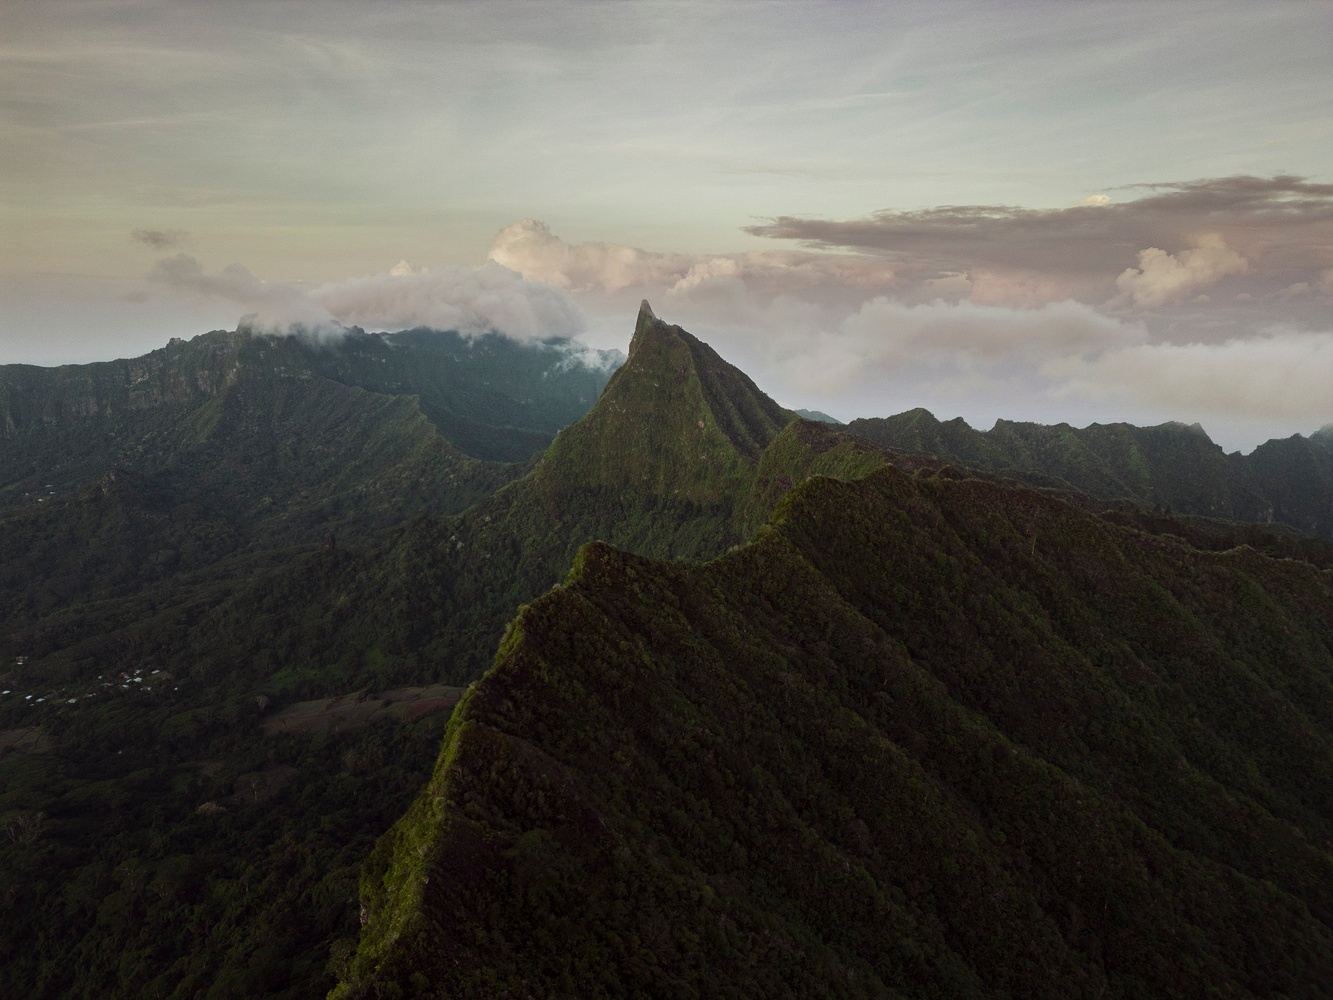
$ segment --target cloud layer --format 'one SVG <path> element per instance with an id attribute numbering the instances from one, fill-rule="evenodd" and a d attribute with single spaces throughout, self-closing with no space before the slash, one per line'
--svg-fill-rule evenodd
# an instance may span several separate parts
<path id="1" fill-rule="evenodd" d="M 861 219 L 831 220 L 784 216 L 746 228 L 753 235 L 796 241 L 809 248 L 855 250 L 894 262 L 902 274 L 929 280 L 944 275 L 963 275 L 970 284 L 965 295 L 993 303 L 1024 306 L 1066 298 L 1102 305 L 1127 292 L 1130 305 L 1149 308 L 1180 302 L 1188 292 L 1217 283 L 1233 296 L 1244 293 L 1250 301 L 1273 296 L 1300 282 L 1314 288 L 1321 274 L 1333 265 L 1333 184 L 1315 183 L 1297 176 L 1237 177 L 1142 185 L 1116 193 L 1139 195 L 1122 200 L 1110 195 L 1091 196 L 1078 205 L 1053 210 L 981 205 L 946 206 L 914 211 L 886 210 Z"/>
<path id="2" fill-rule="evenodd" d="M 241 310 L 240 324 L 273 333 L 297 332 L 316 337 L 338 336 L 347 325 L 379 331 L 426 327 L 451 330 L 470 335 L 496 331 L 519 341 L 574 336 L 585 328 L 581 312 L 567 295 L 555 288 L 528 280 L 511 270 L 490 262 L 478 268 L 447 267 L 437 270 L 417 269 L 401 261 L 387 273 L 346 279 L 307 289 L 290 283 L 262 281 L 241 265 L 233 264 L 215 272 L 207 272 L 196 258 L 181 254 L 159 261 L 149 275 L 150 281 L 177 294 L 228 302 Z"/>
<path id="3" fill-rule="evenodd" d="M 159 261 L 150 278 L 179 294 L 230 303 L 256 328 L 327 336 L 351 325 L 384 331 L 427 325 L 472 334 L 495 330 L 520 340 L 578 336 L 597 346 L 624 346 L 638 299 L 648 297 L 666 317 L 704 336 L 789 405 L 809 405 L 843 417 L 884 414 L 919 405 L 982 424 L 999 417 L 1053 420 L 1201 421 L 1232 447 L 1319 426 L 1333 420 L 1333 337 L 1327 321 L 1333 302 L 1333 186 L 1281 177 L 1237 178 L 1153 186 L 1127 202 L 1096 194 L 1067 209 L 1037 210 L 969 206 L 883 213 L 851 223 L 778 220 L 750 231 L 803 242 L 804 247 L 719 254 L 650 251 L 614 242 L 566 242 L 539 219 L 523 219 L 500 230 L 482 267 L 418 268 L 402 260 L 387 272 L 311 286 L 261 280 L 239 264 L 211 272 L 183 252 Z"/>
<path id="4" fill-rule="evenodd" d="M 1056 379 L 1058 397 L 1078 397 L 1136 407 L 1145 406 L 1208 418 L 1224 418 L 1238 414 L 1281 421 L 1310 430 L 1333 416 L 1333 332 L 1298 332 L 1275 330 L 1253 338 L 1235 339 L 1218 344 L 1145 344 L 1112 350 L 1090 359 L 1066 358 L 1047 363 L 1044 373 Z"/>
<path id="5" fill-rule="evenodd" d="M 624 319 L 641 296 L 651 298 L 661 314 L 711 340 L 790 405 L 811 405 L 845 418 L 923 406 L 983 423 L 1000 416 L 1044 420 L 1202 420 L 1230 446 L 1249 445 L 1272 435 L 1312 429 L 1333 419 L 1328 319 L 1333 293 L 1333 187 L 1280 176 L 1272 179 L 1237 178 L 1157 186 L 1128 203 L 1093 195 L 1072 208 L 1054 210 L 948 207 L 912 213 L 884 213 L 848 224 L 782 219 L 750 231 L 802 241 L 805 249 L 721 255 L 653 252 L 615 243 L 567 243 L 538 220 L 524 219 L 500 231 L 489 256 L 527 277 L 560 288 L 578 301 L 593 325 L 623 337 Z"/>
<path id="6" fill-rule="evenodd" d="M 713 283 L 739 280 L 771 294 L 842 287 L 870 291 L 894 287 L 897 271 L 889 262 L 861 255 L 774 251 L 708 255 L 654 252 L 623 245 L 601 242 L 570 244 L 557 237 L 544 222 L 526 218 L 503 228 L 494 240 L 488 258 L 531 279 L 559 288 L 580 292 L 616 293 L 629 289 L 653 288 L 684 295 Z"/>

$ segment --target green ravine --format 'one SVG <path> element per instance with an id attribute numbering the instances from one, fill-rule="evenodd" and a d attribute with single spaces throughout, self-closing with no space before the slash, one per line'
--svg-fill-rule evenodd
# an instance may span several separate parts
<path id="1" fill-rule="evenodd" d="M 647 561 L 599 543 L 582 548 L 565 583 L 519 611 L 491 667 L 454 711 L 433 777 L 407 814 L 380 842 L 361 880 L 368 923 L 332 997 L 964 997 L 1323 996 L 1333 976 L 1333 572 L 1241 547 L 1217 553 L 1113 523 L 1058 497 L 968 477 L 882 468 L 853 483 L 818 477 L 795 487 L 753 542 L 704 565 Z"/>

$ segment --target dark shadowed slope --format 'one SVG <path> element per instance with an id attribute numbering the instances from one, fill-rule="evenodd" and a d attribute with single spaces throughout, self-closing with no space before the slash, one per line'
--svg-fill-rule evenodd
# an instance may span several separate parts
<path id="1" fill-rule="evenodd" d="M 131 360 L 55 368 L 0 366 L 0 615 L 14 625 L 93 599 L 119 597 L 196 572 L 242 554 L 309 544 L 333 534 L 357 542 L 415 515 L 458 513 L 522 473 L 522 467 L 473 457 L 481 423 L 451 439 L 455 411 L 486 413 L 491 451 L 524 458 L 591 405 L 608 373 L 579 363 L 566 345 L 521 345 L 494 335 L 468 341 L 456 334 L 419 331 L 378 337 L 355 332 L 323 346 L 295 339 L 216 331 Z"/>
<path id="2" fill-rule="evenodd" d="M 749 379 L 688 332 L 658 320 L 644 304 L 628 357 L 590 413 L 563 431 L 528 473 L 457 517 L 421 519 L 403 530 L 388 550 L 328 572 L 323 560 L 298 579 L 287 573 L 283 587 L 308 586 L 329 597 L 304 598 L 315 613 L 301 620 L 263 614 L 269 591 L 246 594 L 200 623 L 199 631 L 215 634 L 204 646 L 238 647 L 243 656 L 260 655 L 264 646 L 334 653 L 343 664 L 374 662 L 379 686 L 434 681 L 467 682 L 483 671 L 514 609 L 561 580 L 580 545 L 599 539 L 651 557 L 704 559 L 746 540 L 789 487 L 813 474 L 851 477 L 884 464 L 883 452 L 831 427 L 797 420 L 757 389 Z"/>
<path id="3" fill-rule="evenodd" d="M 455 711 L 433 779 L 405 818 L 382 840 L 361 884 L 369 921 L 337 997 L 965 997 L 1324 996 L 1333 974 L 1333 576 L 1302 562 L 1270 559 L 1246 547 L 1216 554 L 1110 523 L 1058 499 L 1006 485 L 885 469 L 855 483 L 813 478 L 792 492 L 754 542 L 702 567 L 649 562 L 598 544 L 584 549 L 566 583 L 522 610 L 492 666 Z"/>
<path id="4" fill-rule="evenodd" d="M 332 344 L 218 331 L 127 361 L 49 369 L 0 367 L 0 897 L 18 918 L 0 923 L 0 997 L 309 997 L 328 989 L 328 944 L 356 928 L 355 879 L 369 843 L 406 807 L 438 745 L 444 716 L 374 712 L 363 729 L 315 734 L 264 731 L 265 711 L 304 700 L 400 687 L 376 682 L 378 660 L 359 657 L 373 642 L 345 650 L 327 619 L 344 620 L 356 581 L 388 534 L 412 517 L 454 515 L 518 476 L 563 424 L 585 412 L 609 377 L 604 363 L 558 343 L 525 345 L 499 338 L 413 331 L 384 336 L 353 333 Z"/>
<path id="5" fill-rule="evenodd" d="M 885 454 L 829 427 L 800 421 L 763 394 L 745 375 L 688 332 L 657 319 L 644 302 L 627 359 L 588 416 L 561 432 L 530 473 L 459 517 L 416 524 L 395 547 L 392 574 L 383 581 L 384 604 L 393 607 L 402 630 L 380 627 L 382 646 L 393 655 L 436 663 L 446 680 L 467 681 L 481 673 L 514 608 L 561 580 L 581 544 L 599 539 L 640 554 L 660 558 L 707 559 L 746 539 L 766 518 L 774 503 L 794 484 L 813 474 L 853 477 L 884 464 Z"/>
<path id="6" fill-rule="evenodd" d="M 403 408 L 412 418 L 400 425 L 439 440 L 425 398 L 395 398 L 370 363 L 356 366 L 368 388 L 348 386 L 330 374 L 286 375 L 246 390 L 243 377 L 222 398 L 236 413 L 216 422 L 177 472 L 121 474 L 87 488 L 79 520 L 61 519 L 62 529 L 91 543 L 62 545 L 75 567 L 96 566 L 109 582 L 75 605 L 46 566 L 38 620 L 0 635 L 0 732 L 38 728 L 50 753 L 0 755 L 0 818 L 45 816 L 32 842 L 0 841 L 0 893 L 26 918 L 0 926 L 0 996 L 70 997 L 312 996 L 330 987 L 329 949 L 357 933 L 355 875 L 371 840 L 399 816 L 428 773 L 444 720 L 439 715 L 402 725 L 381 712 L 362 730 L 313 735 L 264 724 L 303 702 L 475 678 L 485 668 L 514 609 L 563 578 L 579 546 L 600 537 L 654 556 L 710 557 L 747 538 L 785 491 L 811 473 L 857 475 L 884 463 L 878 448 L 827 428 L 794 420 L 694 337 L 644 312 L 630 362 L 581 423 L 569 428 L 520 478 L 461 514 L 425 514 L 381 537 L 340 530 L 334 551 L 324 546 L 326 507 L 350 516 L 375 512 L 372 500 L 419 502 L 412 482 L 397 474 L 395 436 L 369 414 Z M 231 536 L 209 537 L 200 506 L 161 502 L 165 480 L 221 516 L 259 511 L 266 538 L 289 545 L 245 548 Z M 151 585 L 135 590 L 114 572 L 158 567 L 164 526 L 185 533 Z M 227 559 L 186 573 L 187 556 L 215 542 L 238 549 Z M 408 468 L 447 474 L 445 461 L 403 449 Z M 379 357 L 376 337 L 322 358 Z M 369 408 L 315 405 L 324 399 L 369 401 Z M 262 800 L 236 792 L 263 786 Z M 22 594 L 22 572 L 7 577 Z M 35 561 L 43 549 L 23 543 Z"/>
<path id="7" fill-rule="evenodd" d="M 884 447 L 938 456 L 973 468 L 1026 475 L 1053 485 L 1063 482 L 1096 498 L 1129 500 L 1148 507 L 1166 507 L 1178 513 L 1286 526 L 1333 539 L 1333 450 L 1327 432 L 1266 442 L 1249 455 L 1225 454 L 1198 425 L 1170 423 L 1152 427 L 1098 423 L 1079 430 L 1066 424 L 1048 425 L 999 420 L 990 431 L 976 431 L 960 418 L 941 422 L 924 409 L 914 409 L 891 417 L 855 420 L 846 429 Z"/>

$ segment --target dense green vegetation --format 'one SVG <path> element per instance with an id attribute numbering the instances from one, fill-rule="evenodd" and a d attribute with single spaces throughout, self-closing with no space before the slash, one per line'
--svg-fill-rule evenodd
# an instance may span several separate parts
<path id="1" fill-rule="evenodd" d="M 1122 424 L 1093 424 L 1083 429 L 999 420 L 989 432 L 977 431 L 958 418 L 942 422 L 921 408 L 886 418 L 862 419 L 850 423 L 847 430 L 887 448 L 929 454 L 973 468 L 1021 475 L 1041 484 L 1070 486 L 1097 498 L 1124 499 L 1185 514 L 1282 525 L 1333 539 L 1333 435 L 1326 429 L 1308 437 L 1299 436 L 1266 442 L 1249 455 L 1226 454 L 1197 426 L 1170 423 L 1148 428 Z"/>
<path id="2" fill-rule="evenodd" d="M 373 547 L 344 548 L 334 560 L 319 552 L 296 551 L 245 587 L 226 593 L 202 580 L 193 588 L 177 583 L 169 599 L 144 607 L 144 598 L 79 607 L 45 620 L 21 638 L 25 651 L 39 655 L 46 675 L 97 673 L 108 660 L 189 664 L 191 675 L 213 683 L 232 676 L 264 676 L 247 665 L 301 664 L 311 675 L 335 674 L 341 683 L 382 687 L 428 682 L 467 683 L 484 670 L 514 609 L 561 579 L 580 545 L 597 538 L 655 558 L 709 558 L 748 538 L 788 487 L 812 474 L 857 476 L 884 463 L 883 452 L 825 425 L 797 421 L 696 338 L 643 313 L 629 355 L 592 412 L 561 433 L 528 473 L 455 517 L 418 517 Z M 193 595 L 186 625 L 177 624 L 186 594 Z"/>
<path id="3" fill-rule="evenodd" d="M 264 721 L 294 701 L 431 683 L 472 681 L 486 669 L 515 609 L 563 579 L 584 545 L 595 539 L 652 559 L 710 560 L 759 532 L 788 492 L 814 476 L 859 480 L 885 467 L 957 478 L 938 460 L 888 452 L 835 426 L 796 419 L 697 338 L 656 318 L 644 304 L 627 361 L 614 376 L 560 344 L 528 345 L 420 331 L 385 336 L 356 333 L 332 346 L 240 334 L 209 334 L 132 361 L 58 369 L 0 368 L 0 692 L 0 799 L 0 896 L 23 918 L 0 926 L 0 995 L 81 997 L 308 996 L 326 992 L 340 975 L 374 966 L 385 924 L 377 920 L 353 967 L 359 911 L 353 884 L 370 842 L 404 811 L 428 774 L 445 720 L 442 715 L 337 733 L 265 734 Z M 1313 538 L 1066 496 L 1024 494 L 1129 537 L 1155 537 L 1170 551 L 1226 553 L 1239 544 L 1315 567 L 1333 566 L 1333 549 Z M 860 525 L 855 493 L 829 509 Z M 756 730 L 756 755 L 776 737 Z M 434 844 L 434 822 L 416 827 Z"/>
<path id="4" fill-rule="evenodd" d="M 525 459 L 590 406 L 608 376 L 602 367 L 587 368 L 564 344 L 522 346 L 494 335 L 470 342 L 451 333 L 417 331 L 387 336 L 353 334 L 327 345 L 240 333 L 212 333 L 133 360 L 53 369 L 0 367 L 0 619 L 16 624 L 86 600 L 117 597 L 206 568 L 244 552 L 272 550 L 326 539 L 363 540 L 414 515 L 459 512 L 519 475 L 523 467 L 475 458 L 470 442 L 488 436 L 497 451 Z M 457 413 L 471 410 L 494 421 L 483 427 L 474 416 L 464 429 Z"/>
<path id="5" fill-rule="evenodd" d="M 2 759 L 0 829 L 6 923 L 0 937 L 0 994 L 9 997 L 308 997 L 328 987 L 331 942 L 353 940 L 358 928 L 357 875 L 375 836 L 403 812 L 438 749 L 444 715 L 431 716 L 409 725 L 385 723 L 342 735 L 261 737 L 254 698 L 203 708 L 182 699 L 171 710 L 155 709 L 143 697 L 46 720 L 59 752 Z"/>
<path id="6" fill-rule="evenodd" d="M 361 884 L 369 921 L 337 997 L 963 997 L 1323 996 L 1333 973 L 1333 571 L 1241 547 L 1215 553 L 1106 519 L 1062 498 L 964 476 L 884 468 L 855 483 L 813 478 L 792 491 L 754 542 L 703 566 L 651 562 L 597 543 L 582 550 L 566 583 L 521 610 L 490 669 L 454 712 L 431 783 L 377 848 Z"/>
<path id="7" fill-rule="evenodd" d="M 31 850 L 0 842 L 0 892 L 33 905 L 28 923 L 1 936 L 13 984 L 40 983 L 33 996 L 193 996 L 202 976 L 218 996 L 245 995 L 247 940 L 293 957 L 290 978 L 264 980 L 273 994 L 308 995 L 332 985 L 324 965 L 333 940 L 348 937 L 355 902 L 321 888 L 321 863 L 345 873 L 344 858 L 357 847 L 315 838 L 299 869 L 282 868 L 282 891 L 267 904 L 226 892 L 217 879 L 271 885 L 278 843 L 305 838 L 304 824 L 328 813 L 370 838 L 406 807 L 412 767 L 423 781 L 430 764 L 422 742 L 408 755 L 350 771 L 311 764 L 315 737 L 298 737 L 281 753 L 260 729 L 266 715 L 296 700 L 410 684 L 473 680 L 486 665 L 513 610 L 562 578 L 580 545 L 599 537 L 660 557 L 708 558 L 743 540 L 789 487 L 813 472 L 854 476 L 884 463 L 881 451 L 826 427 L 798 422 L 704 344 L 643 312 L 628 361 L 587 416 L 566 430 L 526 473 L 457 514 L 443 504 L 468 502 L 450 474 L 476 491 L 523 471 L 463 456 L 424 415 L 425 402 L 347 386 L 367 374 L 290 376 L 268 365 L 243 366 L 205 433 L 158 466 L 114 472 L 76 495 L 0 521 L 0 542 L 17 557 L 5 570 L 16 615 L 0 641 L 0 663 L 27 662 L 0 669 L 0 733 L 39 726 L 50 752 L 0 755 L 0 812 L 18 824 L 45 813 Z M 105 927 L 89 905 L 68 906 L 42 889 L 60 878 L 99 887 L 106 848 L 100 818 L 108 795 L 127 816 L 110 857 L 150 868 L 170 862 L 206 825 L 194 810 L 267 761 L 301 768 L 300 810 L 230 809 L 226 835 L 244 846 L 216 876 L 201 868 L 186 900 L 151 912 L 125 909 Z M 123 969 L 104 959 L 65 964 L 62 941 L 85 940 L 110 955 L 128 939 L 127 920 L 157 944 Z M 203 921 L 239 928 L 237 948 L 221 951 L 176 929 Z M 201 763 L 224 765 L 216 781 L 199 784 Z M 333 737 L 323 759 L 339 759 L 348 736 Z M 303 358 L 351 357 L 297 344 Z M 290 345 L 241 340 L 243 348 L 286 351 Z M 336 525 L 336 549 L 324 542 Z"/>
<path id="8" fill-rule="evenodd" d="M 325 345 L 239 333 L 213 333 L 128 361 L 54 369 L 0 368 L 0 691 L 0 855 L 0 892 L 14 915 L 0 934 L 0 996 L 308 996 L 327 989 L 330 943 L 356 934 L 355 876 L 369 842 L 406 806 L 436 750 L 444 717 L 344 734 L 266 737 L 260 729 L 265 714 L 302 697 L 385 688 L 379 656 L 343 660 L 332 634 L 309 648 L 284 644 L 287 629 L 320 628 L 324 614 L 338 615 L 337 585 L 375 559 L 406 521 L 462 511 L 525 470 L 492 458 L 526 458 L 590 406 L 609 375 L 604 357 L 588 366 L 566 344 L 519 345 L 502 338 L 415 331 L 383 337 L 359 334 Z M 213 614 L 222 607 L 245 607 L 248 616 L 217 625 Z"/>

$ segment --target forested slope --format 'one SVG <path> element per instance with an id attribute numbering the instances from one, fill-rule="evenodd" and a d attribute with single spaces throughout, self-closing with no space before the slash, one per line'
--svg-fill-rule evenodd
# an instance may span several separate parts
<path id="1" fill-rule="evenodd" d="M 795 488 L 753 543 L 702 566 L 647 561 L 599 544 L 584 548 L 565 584 L 522 609 L 493 665 L 454 712 L 432 782 L 377 850 L 361 884 L 369 921 L 337 997 L 960 997 L 1323 996 L 1333 979 L 1333 575 L 1309 564 L 1240 548 L 1215 553 L 1108 521 L 1062 499 L 979 479 L 887 468 L 851 484 L 820 477 Z"/>
<path id="2" fill-rule="evenodd" d="M 411 399 L 387 395 L 394 385 L 350 386 L 330 373 L 239 375 L 205 406 L 223 414 L 169 469 L 105 476 L 49 521 L 58 533 L 2 534 L 28 562 L 0 571 L 33 617 L 0 637 L 0 680 L 13 694 L 0 702 L 0 737 L 40 731 L 43 753 L 0 753 L 0 820 L 43 819 L 32 841 L 0 843 L 0 891 L 28 917 L 0 934 L 0 992 L 22 986 L 31 996 L 306 996 L 332 985 L 324 968 L 331 946 L 356 934 L 355 861 L 425 779 L 443 718 L 314 736 L 265 734 L 264 721 L 292 702 L 474 678 L 485 668 L 514 609 L 561 579 L 581 544 L 603 537 L 649 555 L 709 558 L 748 537 L 786 490 L 810 474 L 858 475 L 885 462 L 882 451 L 830 428 L 799 422 L 696 338 L 643 312 L 629 360 L 591 411 L 525 471 L 439 450 L 439 425 L 427 415 L 427 392 Z M 458 514 L 438 511 L 452 486 L 450 461 L 525 474 Z M 237 792 L 254 774 L 288 775 L 258 801 Z M 357 350 L 378 357 L 379 337 L 315 358 L 328 366 Z M 415 516 L 382 534 L 346 526 L 383 524 L 417 504 Z M 228 926 L 229 949 L 211 947 L 198 928 Z M 43 562 L 50 545 L 65 554 L 67 573 Z M 41 587 L 25 590 L 25 572 L 41 567 Z M 228 531 L 210 529 L 212 510 Z"/>
<path id="3" fill-rule="evenodd" d="M 999 420 L 990 431 L 977 431 L 960 418 L 941 421 L 920 407 L 888 418 L 858 419 L 846 426 L 849 431 L 886 448 L 932 455 L 973 468 L 1021 475 L 1047 485 L 1066 485 L 1096 498 L 1129 500 L 1149 508 L 1165 508 L 1176 513 L 1284 526 L 1333 539 L 1333 452 L 1328 431 L 1265 442 L 1248 455 L 1224 453 L 1199 426 L 1174 423 L 1143 427 L 1120 423 L 1092 424 L 1085 428 Z"/>

